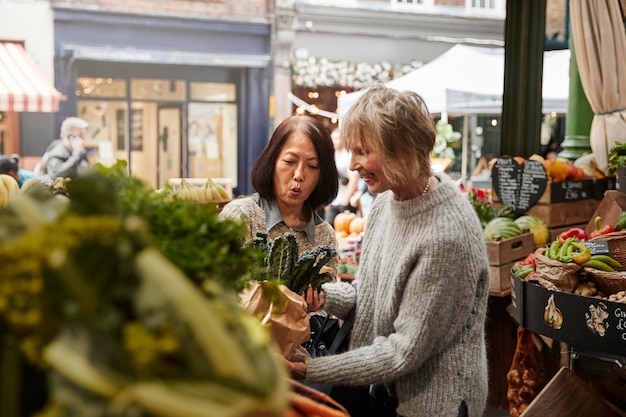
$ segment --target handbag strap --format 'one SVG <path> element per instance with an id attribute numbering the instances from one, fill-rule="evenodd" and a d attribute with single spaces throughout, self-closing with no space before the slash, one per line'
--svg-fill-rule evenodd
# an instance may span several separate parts
<path id="1" fill-rule="evenodd" d="M 328 350 L 328 354 L 335 354 L 339 347 L 351 330 L 353 326 L 354 322 L 354 316 L 356 310 L 352 309 L 344 321 L 333 341 L 333 342 Z"/>

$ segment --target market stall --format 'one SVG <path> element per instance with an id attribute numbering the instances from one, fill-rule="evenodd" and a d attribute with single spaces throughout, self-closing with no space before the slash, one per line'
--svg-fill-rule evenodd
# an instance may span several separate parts
<path id="1" fill-rule="evenodd" d="M 515 328 L 530 330 L 535 336 L 527 350 L 537 350 L 537 362 L 541 365 L 543 378 L 537 388 L 560 391 L 564 382 L 574 389 L 582 384 L 599 416 L 606 407 L 623 409 L 622 394 L 614 383 L 623 369 L 625 361 L 623 302 L 626 276 L 621 273 L 626 262 L 622 254 L 626 249 L 626 232 L 610 233 L 614 228 L 622 228 L 619 217 L 626 207 L 626 198 L 622 192 L 614 190 L 617 179 L 609 177 L 577 174 L 572 167 L 567 175 L 568 164 L 562 161 L 563 167 L 551 166 L 549 161 L 540 162 L 521 158 L 500 158 L 493 169 L 493 200 L 497 206 L 509 208 L 516 220 L 529 217 L 538 218 L 544 223 L 541 242 L 526 240 L 521 230 L 514 232 L 510 222 L 500 220 L 494 232 L 487 228 L 486 240 L 499 233 L 499 239 L 487 242 L 491 267 L 492 297 L 507 297 L 502 304 L 510 303 L 506 320 L 499 316 L 498 321 L 513 321 Z M 500 334 L 494 332 L 496 341 L 505 348 L 494 352 L 493 365 L 502 367 L 492 375 L 494 383 L 506 376 L 503 385 L 494 385 L 492 401 L 510 402 L 511 383 L 509 366 L 519 350 L 519 337 L 510 337 L 503 342 Z M 531 402 L 536 396 L 539 403 L 546 400 L 547 392 L 540 398 L 536 389 L 523 405 L 529 409 L 526 416 L 546 409 Z M 569 279 L 556 286 L 548 278 L 561 276 L 561 271 L 570 271 Z M 609 286 L 601 281 L 608 273 L 612 282 Z M 572 375 L 558 369 L 563 365 L 567 367 Z M 593 395 L 599 388 L 605 397 Z M 562 415 L 573 415 L 560 408 Z M 577 380 L 583 373 L 585 380 Z M 555 177 L 559 171 L 564 177 Z M 556 349 L 557 355 L 549 355 Z M 616 272 L 607 272 L 612 267 Z"/>

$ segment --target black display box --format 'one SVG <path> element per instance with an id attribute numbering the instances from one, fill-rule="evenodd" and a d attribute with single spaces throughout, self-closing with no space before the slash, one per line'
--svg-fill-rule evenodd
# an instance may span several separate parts
<path id="1" fill-rule="evenodd" d="M 511 273 L 511 287 L 512 315 L 519 325 L 539 334 L 567 343 L 575 347 L 619 355 L 626 356 L 626 303 L 611 302 L 598 298 L 581 296 L 576 294 L 549 290 L 541 286 L 535 281 L 523 281 Z"/>

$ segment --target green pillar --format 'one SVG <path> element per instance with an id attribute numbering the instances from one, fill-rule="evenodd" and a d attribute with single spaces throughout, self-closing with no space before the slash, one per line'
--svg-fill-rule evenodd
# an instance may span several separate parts
<path id="1" fill-rule="evenodd" d="M 506 1 L 505 40 L 505 68 L 502 119 L 501 155 L 506 155 L 527 157 L 532 154 L 540 152 L 540 137 L 542 114 L 542 91 L 543 57 L 545 37 L 546 0 L 526 1 L 514 1 Z"/>
<path id="2" fill-rule="evenodd" d="M 583 89 L 580 78 L 576 61 L 575 50 L 573 41 L 570 35 L 569 46 L 571 55 L 570 59 L 569 84 L 569 94 L 565 128 L 565 136 L 561 145 L 562 149 L 558 156 L 572 160 L 574 160 L 586 153 L 591 153 L 590 140 L 590 135 L 591 123 L 594 115 Z"/>

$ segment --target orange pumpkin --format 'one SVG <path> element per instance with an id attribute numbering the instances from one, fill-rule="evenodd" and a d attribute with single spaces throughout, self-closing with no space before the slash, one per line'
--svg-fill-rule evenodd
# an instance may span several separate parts
<path id="1" fill-rule="evenodd" d="M 549 178 L 554 181 L 563 181 L 567 179 L 568 173 L 568 169 L 566 163 L 556 160 L 550 160 L 546 170 Z"/>
<path id="2" fill-rule="evenodd" d="M 514 159 L 518 164 L 523 165 L 525 163 L 526 159 L 524 157 L 520 156 L 514 156 Z"/>
<path id="3" fill-rule="evenodd" d="M 350 223 L 356 218 L 356 214 L 347 210 L 343 212 L 336 215 L 333 222 L 334 227 L 336 232 L 343 232 L 350 233 Z"/>
<path id="4" fill-rule="evenodd" d="M 350 222 L 349 229 L 351 234 L 354 233 L 358 235 L 359 234 L 365 231 L 366 222 L 365 218 L 361 217 L 356 217 Z"/>

